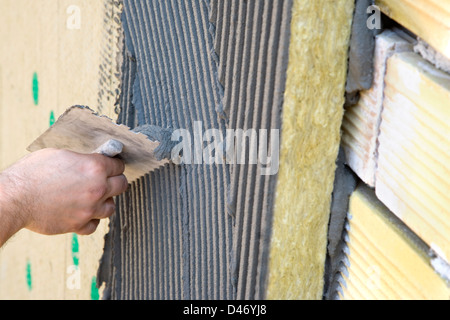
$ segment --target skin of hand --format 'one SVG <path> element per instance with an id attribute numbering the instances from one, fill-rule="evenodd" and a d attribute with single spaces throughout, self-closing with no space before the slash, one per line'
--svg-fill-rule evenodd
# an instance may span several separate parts
<path id="1" fill-rule="evenodd" d="M 51 149 L 43 149 L 26 156 L 0 174 L 0 247 L 4 244 L 10 237 L 23 228 L 45 235 L 55 235 L 73 232 L 82 235 L 92 234 L 96 229 L 101 219 L 109 218 L 116 210 L 113 197 L 125 192 L 128 187 L 128 181 L 123 174 L 125 167 L 123 161 L 96 154 L 87 155 L 75 153 L 67 150 Z"/>

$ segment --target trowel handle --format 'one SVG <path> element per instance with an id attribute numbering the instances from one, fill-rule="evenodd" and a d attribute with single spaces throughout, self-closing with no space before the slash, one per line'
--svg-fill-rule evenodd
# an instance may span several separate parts
<path id="1" fill-rule="evenodd" d="M 104 155 L 112 158 L 122 153 L 124 147 L 122 143 L 116 140 L 112 139 L 110 140 L 109 140 L 94 151 L 93 153 L 96 153 Z"/>

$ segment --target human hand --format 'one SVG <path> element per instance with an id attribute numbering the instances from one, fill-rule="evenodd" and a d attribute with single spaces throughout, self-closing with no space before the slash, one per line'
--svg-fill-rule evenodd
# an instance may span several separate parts
<path id="1" fill-rule="evenodd" d="M 14 230 L 4 233 L 14 233 L 23 228 L 47 235 L 52 235 L 72 232 L 82 235 L 92 234 L 96 229 L 100 220 L 111 216 L 115 210 L 114 197 L 126 191 L 128 183 L 124 174 L 124 164 L 121 160 L 106 157 L 98 154 L 84 155 L 65 150 L 51 149 L 44 149 L 28 155 L 0 174 L 0 217 L 4 223 L 0 227 L 0 234 L 5 226 L 9 225 Z"/>

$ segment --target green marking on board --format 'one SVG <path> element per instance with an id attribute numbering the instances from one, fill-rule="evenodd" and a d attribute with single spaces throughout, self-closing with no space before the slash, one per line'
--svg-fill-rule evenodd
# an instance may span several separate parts
<path id="1" fill-rule="evenodd" d="M 29 260 L 27 260 L 26 269 L 26 281 L 28 290 L 31 291 L 32 289 L 32 279 L 31 268 L 31 264 Z"/>
<path id="2" fill-rule="evenodd" d="M 79 265 L 79 248 L 78 235 L 74 233 L 72 236 L 72 253 L 73 263 L 77 268 Z"/>
<path id="3" fill-rule="evenodd" d="M 91 287 L 91 300 L 99 300 L 99 291 L 97 287 L 97 281 L 95 275 L 93 278 L 92 276 Z"/>
<path id="4" fill-rule="evenodd" d="M 55 122 L 55 116 L 53 111 L 51 111 L 50 116 L 49 122 L 50 128 Z"/>
<path id="5" fill-rule="evenodd" d="M 37 106 L 39 103 L 39 85 L 38 76 L 36 72 L 35 71 L 33 75 L 32 86 L 33 96 L 34 104 Z"/>

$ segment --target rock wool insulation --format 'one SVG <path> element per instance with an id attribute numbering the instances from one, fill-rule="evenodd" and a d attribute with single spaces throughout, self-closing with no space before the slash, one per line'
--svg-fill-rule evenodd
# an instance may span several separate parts
<path id="1" fill-rule="evenodd" d="M 268 298 L 277 299 L 321 299 L 323 291 L 323 277 L 327 240 L 327 228 L 329 219 L 331 196 L 341 135 L 340 130 L 342 122 L 348 51 L 348 46 L 354 6 L 354 1 L 328 1 L 295 1 L 293 12 L 290 53 L 285 98 L 283 109 L 282 138 L 280 168 L 274 213 L 273 232 L 270 258 Z"/>

